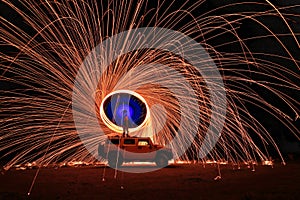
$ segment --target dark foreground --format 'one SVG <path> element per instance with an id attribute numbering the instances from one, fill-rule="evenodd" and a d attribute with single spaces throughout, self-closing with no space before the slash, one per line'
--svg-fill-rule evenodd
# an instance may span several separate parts
<path id="1" fill-rule="evenodd" d="M 36 169 L 20 171 L 12 170 L 6 172 L 0 176 L 0 199 L 125 199 L 154 199 L 195 199 L 199 200 L 204 199 L 236 199 L 243 200 L 262 199 L 266 200 L 271 199 L 300 199 L 300 163 L 289 163 L 285 166 L 278 164 L 272 168 L 269 166 L 257 166 L 255 172 L 245 166 L 238 170 L 233 170 L 232 165 L 221 166 L 222 180 L 213 180 L 217 175 L 217 168 L 212 165 L 208 165 L 204 168 L 201 164 L 189 165 L 175 165 L 149 173 L 137 174 L 118 172 L 116 179 L 114 178 L 115 170 L 109 168 L 99 167 L 87 167 L 67 168 L 51 169 L 47 168 L 41 169 L 34 186 L 31 195 L 27 197 L 27 193 L 35 173 Z M 104 168 L 106 173 L 104 182 L 102 179 Z"/>

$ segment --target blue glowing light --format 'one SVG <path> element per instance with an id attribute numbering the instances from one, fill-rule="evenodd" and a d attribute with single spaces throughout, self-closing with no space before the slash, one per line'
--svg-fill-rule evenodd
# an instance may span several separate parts
<path id="1" fill-rule="evenodd" d="M 124 111 L 126 110 L 129 121 L 129 128 L 134 128 L 142 124 L 146 117 L 147 111 L 146 106 L 140 99 L 133 95 L 126 93 L 118 93 L 111 96 L 105 100 L 103 108 L 104 108 L 104 112 L 110 121 L 119 126 L 122 126 L 123 122 L 124 115 Z"/>

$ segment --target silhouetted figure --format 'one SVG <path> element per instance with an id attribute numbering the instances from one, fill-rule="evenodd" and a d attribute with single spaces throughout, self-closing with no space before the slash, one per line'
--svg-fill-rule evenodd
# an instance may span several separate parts
<path id="1" fill-rule="evenodd" d="M 127 110 L 124 110 L 123 113 L 123 121 L 122 125 L 123 129 L 123 136 L 124 138 L 126 134 L 127 137 L 129 137 L 128 132 L 129 134 L 129 129 L 128 131 L 129 127 L 129 119 L 127 114 Z"/>

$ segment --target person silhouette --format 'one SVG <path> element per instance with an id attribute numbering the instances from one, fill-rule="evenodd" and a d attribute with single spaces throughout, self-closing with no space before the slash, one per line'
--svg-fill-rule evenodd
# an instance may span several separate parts
<path id="1" fill-rule="evenodd" d="M 125 134 L 128 138 L 129 136 L 129 119 L 127 114 L 127 110 L 124 110 L 123 113 L 123 121 L 122 125 L 123 129 L 123 137 L 125 137 Z"/>

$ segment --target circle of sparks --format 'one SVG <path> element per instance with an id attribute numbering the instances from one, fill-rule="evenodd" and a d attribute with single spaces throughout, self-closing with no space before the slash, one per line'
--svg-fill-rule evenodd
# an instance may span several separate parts
<path id="1" fill-rule="evenodd" d="M 5 171 L 16 165 L 28 166 L 32 165 L 43 166 L 55 163 L 59 165 L 74 161 L 90 163 L 97 161 L 96 149 L 98 144 L 106 139 L 106 133 L 111 131 L 102 121 L 100 115 L 100 104 L 107 94 L 117 90 L 130 90 L 142 95 L 149 106 L 151 121 L 135 135 L 150 137 L 160 144 L 168 144 L 178 152 L 178 160 L 196 160 L 204 163 L 225 161 L 233 164 L 267 162 L 278 155 L 284 164 L 284 149 L 279 138 L 294 137 L 298 142 L 299 138 L 299 43 L 297 22 L 300 16 L 295 12 L 300 6 L 289 2 L 279 1 L 273 4 L 269 1 L 240 2 L 214 1 L 216 8 L 210 7 L 208 1 L 186 1 L 182 4 L 174 0 L 150 1 L 141 0 L 137 5 L 134 1 L 103 0 L 39 1 L 34 0 L 18 1 L 6 0 L 1 2 L 4 8 L 0 18 L 1 59 L 0 64 L 1 97 L 0 122 L 1 126 L 0 147 Z M 111 36 L 120 33 L 124 34 L 126 30 L 136 30 L 140 27 L 154 27 L 176 30 L 198 41 L 209 54 L 221 73 L 226 93 L 226 121 L 216 146 L 210 151 L 213 142 L 219 135 L 207 133 L 211 119 L 220 125 L 218 118 L 211 117 L 218 114 L 211 104 L 212 97 L 205 81 L 196 71 L 183 55 L 153 49 L 145 44 L 145 48 L 122 54 L 127 48 L 126 43 L 120 44 L 119 52 L 114 52 L 115 48 L 108 45 L 102 58 L 90 51 Z M 169 35 L 170 46 L 180 51 L 181 46 L 174 35 Z M 88 54 L 90 58 L 90 70 L 78 72 Z M 142 34 L 135 38 L 128 38 L 140 48 L 141 41 L 148 41 Z M 182 117 L 188 118 L 191 123 L 181 129 Z M 183 109 L 186 105 L 194 107 L 191 115 Z M 191 143 L 191 148 L 180 157 L 183 149 Z M 76 83 L 76 76 L 83 79 L 82 84 Z M 105 59 L 117 58 L 110 65 Z M 78 97 L 81 101 L 74 103 L 71 97 Z M 171 144 L 176 134 L 181 139 Z M 191 130 L 198 130 L 195 137 Z M 157 38 L 157 43 L 166 38 Z M 101 71 L 108 64 L 107 70 Z M 205 60 L 198 59 L 200 64 Z M 206 137 L 208 142 L 203 146 Z M 222 102 L 215 104 L 223 106 Z M 274 27 L 272 20 L 276 21 Z"/>
<path id="2" fill-rule="evenodd" d="M 99 142 L 97 135 L 100 137 L 105 135 L 105 131 L 98 124 L 97 114 L 93 106 L 95 102 L 99 82 L 110 65 L 121 56 L 130 52 L 146 48 L 151 49 L 158 49 L 173 53 L 187 60 L 193 66 L 195 71 L 202 76 L 208 89 L 209 96 L 211 107 L 211 115 L 207 132 L 199 149 L 199 157 L 203 158 L 211 151 L 217 142 L 223 127 L 225 121 L 226 109 L 226 96 L 222 78 L 215 64 L 208 54 L 200 44 L 182 33 L 164 28 L 154 27 L 145 27 L 143 28 L 133 29 L 119 33 L 107 39 L 94 48 L 86 58 L 81 66 L 75 80 L 72 100 L 73 112 L 73 116 L 78 133 L 84 145 L 92 155 L 95 151 L 95 147 L 94 143 Z M 141 74 L 145 78 L 145 70 L 152 69 L 150 82 L 158 83 L 161 78 L 162 72 L 167 72 L 165 77 L 168 81 L 162 85 L 172 90 L 179 104 L 179 110 L 180 114 L 177 126 L 178 129 L 172 138 L 165 141 L 166 147 L 173 149 L 174 159 L 176 159 L 183 155 L 192 144 L 198 131 L 198 126 L 200 117 L 199 106 L 194 88 L 189 84 L 193 79 L 187 81 L 185 77 L 173 69 L 172 73 L 168 66 L 157 64 L 146 64 L 148 65 L 136 66 L 135 72 Z M 82 111 L 88 112 L 91 114 L 89 118 L 83 120 Z M 140 82 L 134 86 L 136 90 L 147 82 Z M 86 82 L 86 74 L 89 74 L 91 81 Z M 122 75 L 131 74 L 134 73 L 130 71 Z M 155 169 L 144 169 L 144 172 Z M 117 90 L 118 82 L 113 90 Z M 160 73 L 154 74 L 153 69 Z M 99 127 L 96 129 L 90 130 L 92 127 Z M 185 85 L 183 86 L 178 89 L 178 85 Z M 119 84 L 120 88 L 125 85 Z M 117 80 L 122 81 L 122 77 Z M 148 127 L 152 127 L 151 122 Z M 148 133 L 150 129 L 145 129 Z M 92 137 L 92 133 L 97 134 Z M 120 169 L 127 171 L 129 169 Z M 131 85 L 135 82 L 131 81 Z M 94 137 L 94 141 L 90 140 Z M 132 168 L 128 171 L 132 172 Z M 102 88 L 101 92 L 105 91 Z M 135 38 L 142 38 L 138 40 Z M 102 112 L 100 105 L 100 112 Z M 152 132 L 151 135 L 156 134 Z"/>

